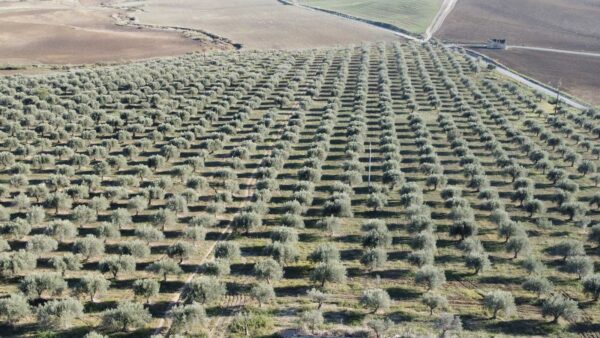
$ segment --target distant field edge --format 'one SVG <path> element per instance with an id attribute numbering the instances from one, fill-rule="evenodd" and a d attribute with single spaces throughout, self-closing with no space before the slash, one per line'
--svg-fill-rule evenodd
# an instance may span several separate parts
<path id="1" fill-rule="evenodd" d="M 382 28 L 393 31 L 416 38 L 417 39 L 421 39 L 424 37 L 422 34 L 418 34 L 399 27 L 395 25 L 389 23 L 368 19 L 347 14 L 336 11 L 308 5 L 304 4 L 297 4 L 293 1 L 285 0 L 276 0 L 285 5 L 295 6 L 308 8 L 345 18 L 362 22 Z"/>
<path id="2" fill-rule="evenodd" d="M 556 92 L 560 92 L 560 96 L 568 99 L 582 106 L 585 106 L 593 109 L 594 105 L 572 95 L 564 90 L 560 90 L 550 85 L 538 80 L 531 77 L 505 65 L 494 58 L 493 58 L 482 53 L 465 47 L 465 51 L 469 54 L 474 57 L 478 57 L 485 61 L 505 70 L 513 73 L 533 83 L 538 86 L 542 87 L 549 91 L 556 93 Z"/>

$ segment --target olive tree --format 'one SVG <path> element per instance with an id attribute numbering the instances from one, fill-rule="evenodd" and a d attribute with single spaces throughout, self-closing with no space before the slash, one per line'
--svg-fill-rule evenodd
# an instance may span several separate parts
<path id="1" fill-rule="evenodd" d="M 206 319 L 207 319 L 206 312 L 203 306 L 197 303 L 191 303 L 193 304 L 180 305 L 173 307 L 168 314 L 172 321 L 171 328 L 175 333 L 189 333 L 193 332 L 195 328 L 205 323 Z"/>
<path id="2" fill-rule="evenodd" d="M 438 268 L 431 265 L 425 265 L 420 268 L 417 272 L 415 276 L 415 282 L 418 284 L 423 284 L 428 291 L 436 289 L 440 286 L 446 282 L 446 279 L 444 271 Z"/>
<path id="3" fill-rule="evenodd" d="M 91 303 L 95 303 L 95 296 L 99 294 L 107 291 L 110 284 L 110 282 L 104 278 L 104 276 L 97 274 L 89 274 L 82 277 L 79 281 L 76 287 L 77 294 L 85 294 L 89 295 Z"/>
<path id="4" fill-rule="evenodd" d="M 249 212 L 243 212 L 236 215 L 231 222 L 231 227 L 238 231 L 244 230 L 248 234 L 250 230 L 251 230 L 262 225 L 262 218 L 257 213 Z"/>
<path id="5" fill-rule="evenodd" d="M 259 261 L 255 264 L 253 269 L 256 277 L 260 280 L 266 280 L 269 284 L 273 281 L 280 280 L 283 276 L 283 270 L 278 262 L 271 258 L 267 258 Z"/>
<path id="6" fill-rule="evenodd" d="M 13 325 L 22 320 L 31 314 L 31 308 L 26 297 L 20 293 L 13 293 L 8 297 L 0 299 L 0 315 L 9 325 Z"/>
<path id="7" fill-rule="evenodd" d="M 177 242 L 167 248 L 167 255 L 172 258 L 179 258 L 179 265 L 184 261 L 183 260 L 187 259 L 193 255 L 196 250 L 191 244 L 184 242 Z"/>
<path id="8" fill-rule="evenodd" d="M 214 254 L 215 258 L 219 258 L 226 259 L 232 261 L 239 259 L 241 255 L 241 252 L 239 246 L 236 242 L 230 241 L 220 242 L 215 245 L 214 250 Z"/>
<path id="9" fill-rule="evenodd" d="M 430 292 L 428 292 L 423 295 L 421 299 L 422 303 L 428 307 L 430 311 L 430 316 L 433 315 L 433 311 L 436 309 L 441 308 L 445 308 L 448 306 L 448 302 L 445 296 L 436 293 Z"/>
<path id="10" fill-rule="evenodd" d="M 101 315 L 102 321 L 102 325 L 108 328 L 123 331 L 125 332 L 131 329 L 142 327 L 151 320 L 151 316 L 149 312 L 142 304 L 128 301 L 124 301 L 119 303 L 116 308 L 105 310 Z"/>
<path id="11" fill-rule="evenodd" d="M 37 307 L 36 312 L 38 323 L 46 327 L 51 327 L 59 329 L 64 329 L 70 327 L 74 319 L 79 318 L 83 316 L 83 306 L 78 300 L 71 298 L 65 298 L 67 299 L 53 300 Z"/>
<path id="12" fill-rule="evenodd" d="M 135 236 L 143 240 L 148 244 L 164 239 L 164 235 L 162 231 L 151 226 L 146 224 L 143 224 L 136 226 L 134 232 Z"/>
<path id="13" fill-rule="evenodd" d="M 459 316 L 456 316 L 452 314 L 446 313 L 441 313 L 435 322 L 435 328 L 441 331 L 440 337 L 445 337 L 447 332 L 452 331 L 462 331 L 462 323 Z"/>
<path id="14" fill-rule="evenodd" d="M 150 304 L 150 298 L 156 296 L 159 292 L 160 286 L 159 282 L 151 279 L 139 279 L 133 282 L 133 289 L 135 296 L 143 297 L 146 304 Z"/>
<path id="15" fill-rule="evenodd" d="M 371 249 L 368 249 L 363 255 L 359 261 L 364 265 L 370 270 L 378 269 L 383 268 L 387 260 L 387 252 L 382 248 L 375 248 Z"/>
<path id="16" fill-rule="evenodd" d="M 59 295 L 69 287 L 66 282 L 59 274 L 49 274 L 36 273 L 25 276 L 21 281 L 19 287 L 24 294 L 30 297 L 42 298 L 44 292 L 47 292 L 53 295 Z"/>
<path id="17" fill-rule="evenodd" d="M 369 289 L 364 291 L 360 297 L 360 304 L 365 307 L 372 310 L 372 313 L 376 313 L 379 309 L 386 310 L 391 304 L 391 300 L 389 294 L 385 290 L 379 289 Z"/>
<path id="18" fill-rule="evenodd" d="M 324 319 L 321 311 L 317 310 L 309 310 L 302 312 L 298 320 L 299 324 L 303 329 L 307 329 L 313 332 L 318 328 L 324 323 Z"/>
<path id="19" fill-rule="evenodd" d="M 35 269 L 37 265 L 37 256 L 29 252 L 22 250 L 20 250 L 11 254 L 4 253 L 0 253 L 0 275 L 7 277 L 13 276 L 21 273 L 27 271 L 31 271 Z"/>
<path id="20" fill-rule="evenodd" d="M 545 268 L 545 266 L 538 257 L 533 256 L 529 256 L 523 260 L 522 265 L 525 270 L 530 274 L 538 273 L 542 272 Z"/>
<path id="21" fill-rule="evenodd" d="M 175 261 L 171 259 L 166 258 L 155 262 L 151 263 L 146 269 L 151 272 L 163 277 L 163 281 L 167 280 L 168 275 L 176 274 L 177 275 L 182 273 L 183 271 L 179 265 Z"/>
<path id="22" fill-rule="evenodd" d="M 561 256 L 564 262 L 567 258 L 572 256 L 585 255 L 585 249 L 582 243 L 578 241 L 574 240 L 565 240 L 553 246 L 548 249 L 549 252 L 554 255 Z"/>
<path id="23" fill-rule="evenodd" d="M 152 217 L 151 221 L 153 225 L 158 226 L 160 227 L 162 231 L 164 231 L 166 226 L 170 226 L 174 225 L 177 221 L 177 217 L 176 215 L 172 210 L 168 209 L 159 209 Z"/>
<path id="24" fill-rule="evenodd" d="M 250 291 L 251 297 L 255 299 L 259 303 L 259 307 L 262 307 L 262 303 L 266 303 L 275 298 L 275 293 L 273 287 L 269 284 L 263 283 L 259 283 L 252 287 Z"/>
<path id="25" fill-rule="evenodd" d="M 593 298 L 594 301 L 598 301 L 600 297 L 600 274 L 592 274 L 583 278 L 582 283 L 583 289 L 585 293 L 590 294 Z"/>
<path id="26" fill-rule="evenodd" d="M 505 316 L 510 316 L 516 309 L 514 301 L 514 298 L 510 292 L 500 290 L 496 290 L 486 294 L 483 299 L 483 304 L 484 308 L 492 313 L 492 319 L 496 319 L 497 315 L 500 311 L 504 312 Z"/>
<path id="27" fill-rule="evenodd" d="M 100 260 L 98 266 L 100 271 L 104 273 L 109 273 L 112 275 L 113 279 L 117 279 L 119 273 L 129 273 L 135 271 L 136 265 L 135 260 L 133 256 L 127 255 L 112 255 Z"/>
<path id="28" fill-rule="evenodd" d="M 335 283 L 343 283 L 346 279 L 346 269 L 342 263 L 338 261 L 330 261 L 326 262 L 323 262 L 317 265 L 312 272 L 310 277 L 311 281 L 319 283 L 321 287 L 324 287 L 326 282 Z"/>
<path id="29" fill-rule="evenodd" d="M 331 243 L 325 243 L 319 245 L 308 257 L 309 260 L 315 262 L 321 262 L 340 261 L 340 254 L 335 244 Z"/>
<path id="30" fill-rule="evenodd" d="M 188 287 L 186 290 L 183 298 L 188 302 L 198 302 L 201 304 L 214 303 L 226 294 L 226 289 L 224 284 L 214 277 L 203 276 L 196 278 L 190 282 Z"/>
<path id="31" fill-rule="evenodd" d="M 572 273 L 577 275 L 579 279 L 589 274 L 593 273 L 594 269 L 594 262 L 590 257 L 581 255 L 583 256 L 571 256 L 566 259 L 564 266 L 564 270 L 567 272 Z"/>
<path id="32" fill-rule="evenodd" d="M 513 258 L 517 258 L 519 253 L 523 252 L 528 250 L 530 246 L 529 244 L 529 240 L 526 234 L 519 234 L 521 235 L 514 236 L 510 238 L 506 244 L 506 251 L 514 253 L 513 254 Z"/>
<path id="33" fill-rule="evenodd" d="M 575 321 L 579 318 L 580 314 L 580 310 L 576 301 L 571 299 L 567 298 L 561 294 L 557 294 L 545 300 L 542 305 L 542 315 L 545 317 L 553 317 L 552 323 L 557 323 L 560 317 L 562 317 L 569 321 Z"/>
<path id="34" fill-rule="evenodd" d="M 317 309 L 321 309 L 322 305 L 327 301 L 328 297 L 329 299 L 328 295 L 321 291 L 314 288 L 313 288 L 307 292 L 307 296 L 314 302 L 317 303 Z"/>
<path id="35" fill-rule="evenodd" d="M 553 289 L 553 285 L 547 278 L 539 276 L 529 276 L 522 285 L 524 290 L 536 293 L 538 298 L 539 298 L 543 295 L 550 293 Z"/>

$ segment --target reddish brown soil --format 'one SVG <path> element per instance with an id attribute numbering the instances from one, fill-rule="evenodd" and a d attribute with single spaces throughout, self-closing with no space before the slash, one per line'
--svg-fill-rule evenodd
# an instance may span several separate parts
<path id="1" fill-rule="evenodd" d="M 576 56 L 565 54 L 543 52 L 527 50 L 511 50 L 501 51 L 479 50 L 487 55 L 496 59 L 507 66 L 519 72 L 527 75 L 533 78 L 556 87 L 560 81 L 561 87 L 569 93 L 586 101 L 595 105 L 600 105 L 600 58 L 596 57 Z"/>
<path id="2" fill-rule="evenodd" d="M 212 48 L 210 44 L 202 43 L 185 38 L 180 33 L 144 30 L 115 26 L 110 15 L 116 11 L 99 8 L 68 8 L 57 6 L 57 8 L 22 8 L 0 11 L 0 64 L 75 64 L 122 61 L 175 55 Z"/>
<path id="3" fill-rule="evenodd" d="M 441 28 L 436 34 L 438 38 L 449 41 L 469 43 L 486 41 L 491 38 L 506 38 L 509 45 L 521 45 L 579 51 L 600 52 L 600 3 L 596 0 L 460 0 Z M 516 70 L 535 79 L 555 85 L 562 79 L 562 87 L 570 93 L 594 104 L 600 104 L 600 58 L 536 51 L 519 50 L 499 51 L 480 50 Z"/>
<path id="4" fill-rule="evenodd" d="M 481 42 L 493 38 L 507 38 L 510 45 L 524 45 L 572 50 L 600 51 L 600 3 L 596 0 L 460 0 L 435 36 L 447 40 L 465 42 Z"/>

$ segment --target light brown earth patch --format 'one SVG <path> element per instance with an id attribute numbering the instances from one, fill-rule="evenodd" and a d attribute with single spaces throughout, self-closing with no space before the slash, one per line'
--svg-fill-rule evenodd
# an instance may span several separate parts
<path id="1" fill-rule="evenodd" d="M 234 42 L 242 44 L 244 48 L 255 49 L 295 49 L 341 45 L 364 42 L 383 41 L 391 41 L 401 39 L 392 33 L 370 25 L 324 13 L 282 4 L 275 0 L 175 0 L 171 1 L 157 0 L 144 1 L 143 10 L 133 14 L 143 24 L 185 27 L 203 30 L 230 39 Z"/>
<path id="2" fill-rule="evenodd" d="M 70 5 L 58 2 L 52 2 L 39 4 L 24 2 L 18 7 L 13 3 L 1 2 L 0 10 L 0 64 L 5 65 L 56 64 L 81 64 L 105 62 L 115 62 L 183 54 L 189 52 L 205 50 L 216 46 L 205 41 L 201 42 L 188 39 L 178 32 L 167 32 L 116 26 L 111 16 L 116 13 L 114 9 Z M 224 48 L 221 43 L 217 48 Z"/>

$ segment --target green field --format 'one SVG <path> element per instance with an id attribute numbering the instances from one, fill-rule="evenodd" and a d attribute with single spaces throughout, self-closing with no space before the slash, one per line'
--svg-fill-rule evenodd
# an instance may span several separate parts
<path id="1" fill-rule="evenodd" d="M 302 4 L 350 15 L 369 20 L 390 24 L 411 32 L 418 33 L 424 33 L 429 25 L 433 20 L 442 3 L 442 0 L 297 0 Z"/>

